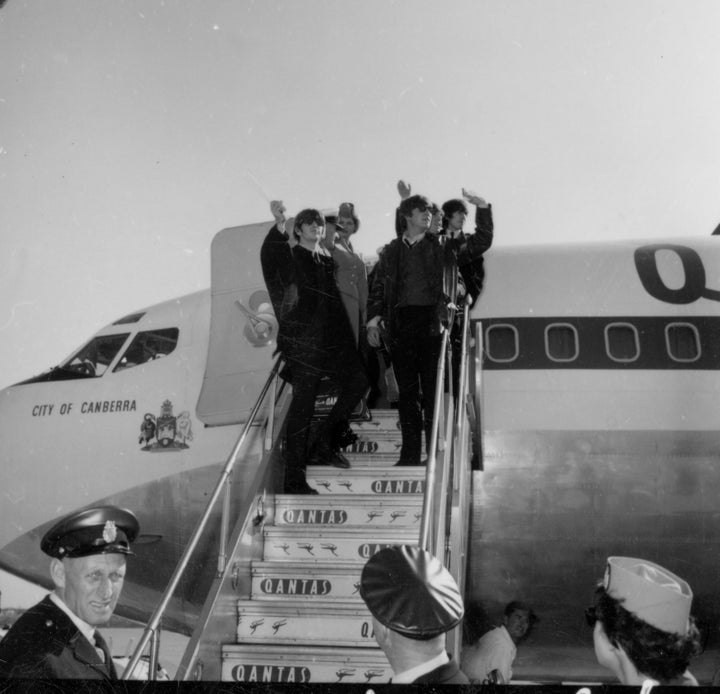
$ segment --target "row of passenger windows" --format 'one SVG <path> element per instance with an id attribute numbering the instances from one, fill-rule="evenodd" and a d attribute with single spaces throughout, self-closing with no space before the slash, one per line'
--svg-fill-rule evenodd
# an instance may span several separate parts
<path id="1" fill-rule="evenodd" d="M 636 363 L 641 357 L 641 343 L 639 331 L 635 325 L 625 322 L 613 322 L 604 326 L 604 345 L 606 356 L 615 363 Z M 674 322 L 664 326 L 665 346 L 668 358 L 677 363 L 692 363 L 700 359 L 702 353 L 700 335 L 696 326 L 690 323 Z M 573 324 L 556 322 L 547 325 L 544 330 L 545 356 L 553 362 L 567 363 L 576 361 L 580 354 L 580 340 L 577 328 Z M 520 339 L 518 329 L 512 324 L 495 323 L 485 330 L 486 354 L 491 361 L 499 364 L 514 362 L 520 357 Z"/>

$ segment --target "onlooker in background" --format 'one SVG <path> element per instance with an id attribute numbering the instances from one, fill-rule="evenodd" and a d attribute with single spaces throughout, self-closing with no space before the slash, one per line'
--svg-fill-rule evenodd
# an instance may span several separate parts
<path id="1" fill-rule="evenodd" d="M 700 653 L 700 634 L 690 613 L 693 594 L 687 582 L 659 565 L 646 560 L 626 557 L 609 557 L 603 582 L 596 590 L 593 604 L 586 612 L 588 623 L 594 627 L 593 636 L 596 656 L 599 663 L 613 672 L 623 685 L 642 685 L 649 679 L 655 684 L 695 686 L 698 682 L 688 669 L 690 660 Z"/>
<path id="2" fill-rule="evenodd" d="M 20 617 L 0 643 L 0 677 L 61 679 L 117 679 L 117 672 L 108 647 L 97 628 L 107 623 L 114 611 L 122 590 L 126 567 L 126 557 L 133 554 L 129 544 L 138 536 L 139 524 L 132 511 L 111 506 L 101 506 L 74 513 L 62 519 L 45 533 L 41 541 L 41 550 L 51 557 L 50 575 L 55 586 L 54 591 Z"/>
<path id="3" fill-rule="evenodd" d="M 392 684 L 420 683 L 453 684 L 468 684 L 468 680 L 445 649 L 446 632 L 459 624 L 464 612 L 462 598 L 456 583 L 440 561 L 427 552 L 416 547 L 403 545 L 383 549 L 371 557 L 364 566 L 361 577 L 360 594 L 371 613 L 375 639 L 386 655 L 394 673 Z"/>
<path id="4" fill-rule="evenodd" d="M 505 606 L 501 625 L 491 629 L 482 636 L 475 644 L 465 648 L 462 655 L 461 669 L 473 683 L 486 684 L 508 684 L 512 676 L 512 665 L 517 654 L 517 644 L 527 635 L 535 617 L 531 609 L 526 603 L 519 601 L 512 601 Z"/>
<path id="5" fill-rule="evenodd" d="M 365 332 L 368 289 L 366 270 L 363 260 L 355 253 L 351 241 L 351 236 L 357 232 L 360 226 L 360 221 L 355 212 L 353 204 L 345 202 L 340 204 L 336 225 L 336 232 L 334 241 L 327 245 L 331 250 L 331 254 L 336 264 L 336 278 L 341 297 L 349 318 L 357 344 L 362 351 L 365 339 Z"/>

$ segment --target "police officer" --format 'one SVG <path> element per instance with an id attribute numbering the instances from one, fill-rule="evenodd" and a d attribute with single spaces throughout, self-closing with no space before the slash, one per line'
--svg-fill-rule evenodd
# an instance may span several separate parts
<path id="1" fill-rule="evenodd" d="M 421 683 L 468 684 L 470 680 L 460 671 L 456 662 L 445 650 L 446 632 L 459 624 L 464 612 L 463 601 L 456 583 L 440 561 L 427 552 L 416 547 L 403 545 L 384 549 L 372 556 L 363 568 L 360 587 L 360 593 L 372 616 L 375 639 L 386 655 L 394 673 L 392 684 Z"/>
<path id="2" fill-rule="evenodd" d="M 117 679 L 117 672 L 106 643 L 96 628 L 107 623 L 114 611 L 122 589 L 126 568 L 126 557 L 133 554 L 129 545 L 138 536 L 139 524 L 132 511 L 112 506 L 100 506 L 74 513 L 62 519 L 46 532 L 41 542 L 41 550 L 51 557 L 50 574 L 55 587 L 53 592 L 23 614 L 0 643 L 0 677 L 32 678 Z"/>

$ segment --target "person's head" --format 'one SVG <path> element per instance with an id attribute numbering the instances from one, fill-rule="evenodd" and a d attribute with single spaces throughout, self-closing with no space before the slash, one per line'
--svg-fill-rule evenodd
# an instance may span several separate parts
<path id="1" fill-rule="evenodd" d="M 430 208 L 431 216 L 431 220 L 429 230 L 430 233 L 434 235 L 440 234 L 442 230 L 443 218 L 443 213 L 441 209 L 434 203 L 432 203 Z"/>
<path id="2" fill-rule="evenodd" d="M 410 230 L 419 231 L 425 231 L 429 228 L 431 220 L 431 203 L 425 196 L 419 195 L 413 195 L 401 201 L 399 208 L 399 214 L 403 218 L 405 228 Z"/>
<path id="3" fill-rule="evenodd" d="M 593 606 L 586 611 L 588 622 L 594 626 L 593 638 L 596 656 L 599 663 L 613 672 L 623 684 L 636 684 L 649 677 L 668 684 L 687 671 L 690 660 L 700 652 L 700 634 L 690 614 L 693 593 L 685 581 L 657 564 L 645 560 L 626 557 L 609 557 L 603 583 L 596 589 Z"/>
<path id="4" fill-rule="evenodd" d="M 447 229 L 454 232 L 461 231 L 463 227 L 468 214 L 468 208 L 465 202 L 460 199 L 452 199 L 445 202 L 442 206 L 442 210 L 444 217 L 444 224 Z"/>
<path id="5" fill-rule="evenodd" d="M 514 643 L 519 643 L 528 633 L 534 619 L 534 615 L 529 605 L 521 601 L 512 601 L 505 606 L 502 622 Z"/>
<path id="6" fill-rule="evenodd" d="M 126 568 L 126 557 L 133 554 L 129 545 L 139 534 L 139 523 L 131 511 L 112 506 L 103 506 L 88 509 L 72 514 L 62 519 L 46 532 L 41 542 L 41 549 L 51 557 L 50 574 L 55 586 L 55 592 L 75 615 L 92 626 L 98 626 L 107 622 L 113 614 L 122 589 Z"/>
<path id="7" fill-rule="evenodd" d="M 360 226 L 360 221 L 355 211 L 353 203 L 344 202 L 340 204 L 337 222 L 339 234 L 348 237 L 358 231 Z"/>
<path id="8" fill-rule="evenodd" d="M 418 665 L 443 652 L 446 632 L 458 625 L 464 613 L 463 600 L 455 581 L 439 560 L 426 551 L 412 546 L 402 545 L 384 549 L 372 556 L 363 568 L 360 585 L 360 594 L 372 615 L 375 637 L 396 672 Z"/>
<path id="9" fill-rule="evenodd" d="M 293 233 L 299 244 L 307 248 L 312 248 L 316 246 L 323 236 L 325 220 L 321 212 L 317 209 L 309 208 L 303 210 L 297 214 L 294 220 Z"/>

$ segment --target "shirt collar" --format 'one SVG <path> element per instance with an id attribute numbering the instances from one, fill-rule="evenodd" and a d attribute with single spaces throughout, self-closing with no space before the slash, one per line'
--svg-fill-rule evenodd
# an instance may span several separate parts
<path id="1" fill-rule="evenodd" d="M 393 676 L 392 680 L 392 684 L 404 684 L 411 683 L 423 675 L 434 670 L 439 667 L 449 662 L 450 658 L 447 652 L 444 651 L 432 659 L 410 669 Z"/>
<path id="2" fill-rule="evenodd" d="M 50 598 L 62 611 L 66 613 L 79 630 L 87 639 L 92 644 L 94 644 L 94 638 L 95 628 L 84 621 L 74 614 L 59 596 L 55 593 L 50 593 Z"/>
<path id="3" fill-rule="evenodd" d="M 416 236 L 411 239 L 403 232 L 402 240 L 405 245 L 410 248 L 418 243 L 425 238 L 427 232 L 422 232 L 420 235 Z"/>

